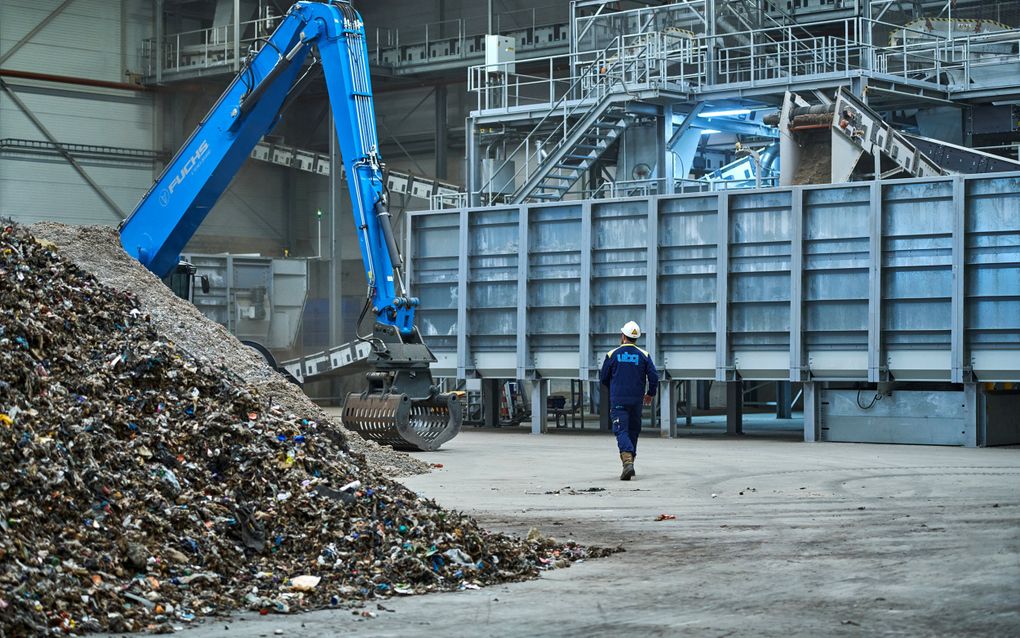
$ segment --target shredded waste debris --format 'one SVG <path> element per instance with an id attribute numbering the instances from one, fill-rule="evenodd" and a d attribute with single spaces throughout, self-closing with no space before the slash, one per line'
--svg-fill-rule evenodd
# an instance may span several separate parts
<path id="1" fill-rule="evenodd" d="M 577 495 L 582 494 L 606 492 L 606 488 L 599 487 L 579 488 L 575 489 L 567 486 L 556 490 L 547 491 L 542 494 L 547 495 Z"/>
<path id="2" fill-rule="evenodd" d="M 93 275 L 63 258 L 55 245 L 36 241 L 24 227 L 0 225 L 0 555 L 0 637 L 114 631 L 171 631 L 199 618 L 245 609 L 274 614 L 331 606 L 357 606 L 370 599 L 469 588 L 535 577 L 539 572 L 616 551 L 558 542 L 534 530 L 524 539 L 486 532 L 472 518 L 414 494 L 349 447 L 343 430 L 313 414 L 293 410 L 273 399 L 264 384 L 250 383 L 218 362 L 197 359 L 168 339 L 136 295 L 101 284 Z"/>
<path id="3" fill-rule="evenodd" d="M 29 228 L 33 236 L 56 247 L 62 257 L 95 276 L 98 281 L 115 289 L 129 291 L 135 295 L 140 307 L 150 318 L 160 335 L 201 362 L 226 370 L 292 412 L 300 413 L 319 422 L 328 422 L 340 427 L 338 419 L 333 419 L 311 401 L 300 389 L 277 373 L 253 350 L 244 346 L 221 325 L 208 319 L 191 303 L 178 297 L 154 275 L 122 249 L 117 230 L 108 226 L 75 226 L 51 222 L 39 222 Z M 392 476 L 401 476 L 426 473 L 431 469 L 428 463 L 358 436 L 350 436 L 348 443 L 352 450 L 365 456 L 371 466 Z"/>

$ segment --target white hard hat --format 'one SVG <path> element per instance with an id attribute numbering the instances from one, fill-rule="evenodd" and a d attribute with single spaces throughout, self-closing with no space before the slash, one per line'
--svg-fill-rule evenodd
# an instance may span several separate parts
<path id="1" fill-rule="evenodd" d="M 627 337 L 633 339 L 638 339 L 641 335 L 641 330 L 639 326 L 636 322 L 632 321 L 628 321 L 621 329 L 622 334 Z"/>

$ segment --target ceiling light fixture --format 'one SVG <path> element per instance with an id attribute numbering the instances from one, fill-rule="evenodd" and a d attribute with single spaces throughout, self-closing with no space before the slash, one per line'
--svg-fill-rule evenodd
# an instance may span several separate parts
<path id="1" fill-rule="evenodd" d="M 724 110 L 705 112 L 700 114 L 700 117 L 706 118 L 732 116 L 747 115 L 753 112 L 749 109 L 732 109 L 728 110 Z"/>

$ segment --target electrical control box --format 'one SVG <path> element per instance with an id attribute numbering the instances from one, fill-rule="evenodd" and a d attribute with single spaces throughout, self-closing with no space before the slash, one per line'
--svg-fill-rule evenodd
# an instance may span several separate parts
<path id="1" fill-rule="evenodd" d="M 513 37 L 498 35 L 485 35 L 485 55 L 486 73 L 490 74 L 501 73 L 515 73 L 515 41 Z"/>

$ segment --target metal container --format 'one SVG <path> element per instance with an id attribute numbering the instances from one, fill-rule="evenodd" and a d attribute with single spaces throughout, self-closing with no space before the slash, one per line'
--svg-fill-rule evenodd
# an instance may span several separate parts
<path id="1" fill-rule="evenodd" d="M 641 343 L 673 378 L 726 380 L 991 381 L 1020 381 L 1020 173 L 870 182 L 410 213 L 408 250 L 413 292 L 421 298 L 420 323 L 425 339 L 440 359 L 439 376 L 591 378 L 605 352 L 617 343 L 619 327 L 627 320 L 639 321 L 646 333 Z"/>

